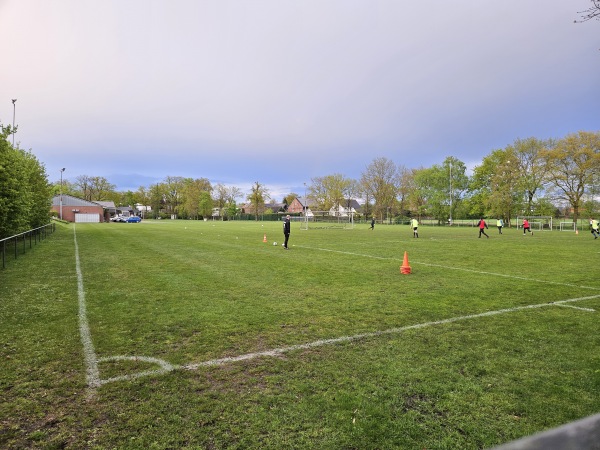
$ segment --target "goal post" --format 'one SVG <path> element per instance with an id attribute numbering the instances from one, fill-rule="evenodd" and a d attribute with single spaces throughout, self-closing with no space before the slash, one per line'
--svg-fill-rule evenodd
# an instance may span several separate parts
<path id="1" fill-rule="evenodd" d="M 301 223 L 301 230 L 318 229 L 354 229 L 354 212 L 339 214 L 332 214 L 331 211 L 308 211 Z"/>
<path id="2" fill-rule="evenodd" d="M 527 219 L 530 225 L 530 228 L 535 231 L 553 231 L 553 220 L 552 216 L 518 216 L 516 220 L 517 220 L 517 228 L 523 228 L 523 220 Z"/>
<path id="3" fill-rule="evenodd" d="M 576 223 L 572 221 L 570 222 L 560 222 L 560 231 L 576 231 Z"/>

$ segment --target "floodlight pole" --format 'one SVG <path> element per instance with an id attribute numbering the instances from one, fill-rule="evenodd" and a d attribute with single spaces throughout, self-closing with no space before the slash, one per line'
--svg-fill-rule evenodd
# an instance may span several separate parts
<path id="1" fill-rule="evenodd" d="M 14 149 L 14 145 L 15 127 L 15 123 L 16 107 L 16 103 L 17 99 L 12 99 L 13 107 L 13 123 L 12 132 L 13 136 L 12 143 Z"/>
<path id="2" fill-rule="evenodd" d="M 63 217 L 62 208 L 63 204 L 62 195 L 62 188 L 63 180 L 62 182 L 63 174 L 64 170 L 65 172 L 65 168 L 62 168 L 60 171 L 60 198 L 59 202 L 60 206 L 60 218 L 62 221 Z"/>

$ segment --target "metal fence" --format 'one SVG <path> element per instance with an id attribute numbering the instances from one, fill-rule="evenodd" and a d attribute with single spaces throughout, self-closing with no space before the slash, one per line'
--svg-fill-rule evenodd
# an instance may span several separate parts
<path id="1" fill-rule="evenodd" d="M 30 250 L 33 246 L 47 237 L 55 231 L 55 223 L 52 222 L 43 226 L 23 232 L 19 234 L 5 238 L 0 240 L 0 250 L 2 262 L 2 269 L 6 267 L 7 254 L 13 254 L 16 260 L 19 254 L 25 254 L 28 246 Z"/>

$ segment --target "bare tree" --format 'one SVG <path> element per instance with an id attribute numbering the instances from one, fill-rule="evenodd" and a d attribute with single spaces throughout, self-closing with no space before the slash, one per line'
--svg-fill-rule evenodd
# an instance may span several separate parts
<path id="1" fill-rule="evenodd" d="M 92 200 L 91 183 L 91 177 L 87 175 L 81 175 L 76 178 L 76 180 L 74 184 L 78 191 L 80 196 L 84 199 L 90 201 Z"/>
<path id="2" fill-rule="evenodd" d="M 366 194 L 375 200 L 374 210 L 374 214 L 378 215 L 382 220 L 386 212 L 392 210 L 395 205 L 399 187 L 399 183 L 398 168 L 394 162 L 383 157 L 375 159 L 366 169 L 361 176 L 361 184 L 364 188 Z"/>
<path id="3" fill-rule="evenodd" d="M 109 194 L 114 192 L 115 188 L 113 184 L 109 183 L 107 179 L 103 177 L 94 177 L 86 175 L 80 175 L 76 179 L 75 185 L 79 191 L 80 195 L 87 201 L 101 201 L 106 199 Z"/>
<path id="4" fill-rule="evenodd" d="M 580 23 L 588 21 L 593 19 L 600 20 L 600 0 L 591 0 L 592 6 L 584 11 L 580 11 L 577 13 L 581 14 L 581 19 L 573 21 L 576 23 Z"/>
<path id="5" fill-rule="evenodd" d="M 256 181 L 251 189 L 251 193 L 247 196 L 247 200 L 251 202 L 251 208 L 253 209 L 255 216 L 255 220 L 258 221 L 259 212 L 263 210 L 264 208 L 265 201 L 269 199 L 269 192 L 265 186 Z"/>
<path id="6" fill-rule="evenodd" d="M 184 185 L 184 181 L 183 177 L 175 176 L 167 176 L 162 184 L 163 185 L 163 189 L 165 204 L 165 208 L 168 214 L 177 214 L 182 195 Z"/>

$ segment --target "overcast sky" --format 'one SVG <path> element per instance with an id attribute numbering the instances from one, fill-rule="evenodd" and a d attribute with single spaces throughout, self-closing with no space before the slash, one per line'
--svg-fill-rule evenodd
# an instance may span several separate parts
<path id="1" fill-rule="evenodd" d="M 11 124 L 15 113 L 19 146 L 31 150 L 46 167 L 50 181 L 57 181 L 64 166 L 64 177 L 72 181 L 79 175 L 104 176 L 121 191 L 150 185 L 170 176 L 201 178 L 239 187 L 246 194 L 255 180 L 267 186 L 277 201 L 290 192 L 301 194 L 311 178 L 338 173 L 357 179 L 374 158 L 385 157 L 408 168 L 428 167 L 454 155 L 472 168 L 494 149 L 503 148 L 522 137 L 557 138 L 579 131 L 600 131 L 600 22 L 573 23 L 592 3 L 588 0 L 25 0 L 0 0 L 0 39 L 3 45 L 0 78 L 0 123 Z"/>

